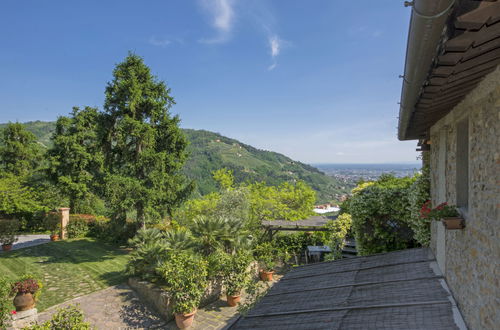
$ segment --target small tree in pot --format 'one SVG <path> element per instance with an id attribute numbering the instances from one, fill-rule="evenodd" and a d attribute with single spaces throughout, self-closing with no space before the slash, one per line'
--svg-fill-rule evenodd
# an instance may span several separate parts
<path id="1" fill-rule="evenodd" d="M 56 241 L 60 239 L 59 238 L 61 218 L 60 214 L 57 212 L 48 212 L 45 217 L 45 228 L 51 232 L 50 238 L 52 241 Z"/>
<path id="2" fill-rule="evenodd" d="M 262 243 L 258 245 L 254 248 L 254 254 L 259 264 L 260 268 L 260 278 L 264 281 L 272 281 L 273 279 L 274 269 L 276 265 L 276 261 L 278 260 L 279 256 L 279 252 L 271 243 L 267 242 L 266 243 Z"/>
<path id="3" fill-rule="evenodd" d="M 16 311 L 24 311 L 33 308 L 40 293 L 43 286 L 41 282 L 32 275 L 25 274 L 18 281 L 12 284 L 11 290 L 11 294 L 15 296 L 13 303 L 16 308 Z"/>
<path id="4" fill-rule="evenodd" d="M 15 243 L 18 239 L 17 234 L 19 227 L 19 221 L 11 219 L 2 219 L 0 222 L 0 242 L 4 251 L 9 251 L 12 247 L 13 243 Z"/>
<path id="5" fill-rule="evenodd" d="M 241 291 L 248 283 L 250 279 L 250 265 L 252 261 L 252 256 L 248 253 L 244 251 L 239 251 L 232 255 L 225 254 L 222 261 L 222 277 L 226 292 L 228 305 L 233 307 L 237 305 L 241 298 Z"/>
<path id="6" fill-rule="evenodd" d="M 161 275 L 167 289 L 173 300 L 173 313 L 174 311 L 177 326 L 182 329 L 190 326 L 194 320 L 194 316 L 204 293 L 207 282 L 207 262 L 198 256 L 183 251 L 178 253 L 172 253 L 168 260 L 164 262 L 157 268 L 157 272 Z"/>

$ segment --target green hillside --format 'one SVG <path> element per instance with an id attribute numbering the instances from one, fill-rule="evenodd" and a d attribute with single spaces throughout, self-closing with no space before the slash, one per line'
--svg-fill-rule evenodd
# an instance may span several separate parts
<path id="1" fill-rule="evenodd" d="M 334 199 L 350 190 L 341 183 L 317 169 L 309 165 L 295 161 L 279 153 L 261 150 L 213 132 L 201 130 L 184 129 L 190 143 L 189 147 L 190 157 L 185 166 L 185 174 L 197 182 L 196 195 L 203 195 L 216 190 L 216 184 L 211 175 L 212 171 L 225 167 L 233 171 L 237 183 L 245 182 L 264 181 L 272 185 L 276 185 L 286 181 L 291 182 L 298 180 L 303 180 L 317 191 L 318 202 L 325 202 Z M 41 144 L 48 147 L 50 143 L 50 137 L 55 127 L 55 122 L 34 121 L 25 123 L 27 129 L 37 136 Z M 0 124 L 1 130 L 6 124 Z"/>

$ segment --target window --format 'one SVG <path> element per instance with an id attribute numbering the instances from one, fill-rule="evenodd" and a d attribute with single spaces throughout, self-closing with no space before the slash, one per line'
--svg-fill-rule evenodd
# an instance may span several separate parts
<path id="1" fill-rule="evenodd" d="M 457 123 L 456 164 L 456 182 L 457 204 L 458 207 L 466 209 L 468 208 L 469 191 L 469 120 L 467 118 Z"/>

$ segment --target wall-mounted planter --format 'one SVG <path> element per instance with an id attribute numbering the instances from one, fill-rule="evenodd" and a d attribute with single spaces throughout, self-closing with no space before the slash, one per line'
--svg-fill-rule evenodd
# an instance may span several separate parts
<path id="1" fill-rule="evenodd" d="M 446 229 L 451 230 L 461 229 L 465 228 L 465 221 L 463 218 L 459 217 L 448 217 L 442 219 L 442 222 Z"/>

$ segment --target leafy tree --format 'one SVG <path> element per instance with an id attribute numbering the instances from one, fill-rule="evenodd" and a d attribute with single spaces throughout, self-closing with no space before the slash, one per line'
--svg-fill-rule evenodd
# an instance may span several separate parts
<path id="1" fill-rule="evenodd" d="M 213 172 L 213 177 L 218 183 L 221 189 L 225 190 L 229 190 L 233 187 L 234 181 L 233 171 L 229 170 L 225 168 L 223 168 Z"/>
<path id="2" fill-rule="evenodd" d="M 334 259 L 338 259 L 342 258 L 342 250 L 345 244 L 345 240 L 349 233 L 351 229 L 352 223 L 352 218 L 350 214 L 346 213 L 342 213 L 335 219 L 329 220 L 325 225 L 326 228 L 329 229 L 329 245 L 332 251 L 331 258 Z"/>
<path id="3" fill-rule="evenodd" d="M 22 218 L 30 215 L 35 212 L 43 209 L 38 200 L 38 196 L 26 183 L 21 177 L 7 174 L 8 175 L 0 176 L 0 214 L 11 216 L 17 218 Z"/>
<path id="4" fill-rule="evenodd" d="M 313 214 L 312 212 L 316 198 L 315 192 L 308 185 L 300 181 L 294 185 L 286 182 L 278 186 L 268 186 L 262 182 L 249 185 L 250 193 L 250 210 L 252 218 L 260 221 L 265 220 L 274 220 L 278 219 L 293 220 L 305 219 Z"/>
<path id="5" fill-rule="evenodd" d="M 179 126 L 179 116 L 170 116 L 169 109 L 175 103 L 166 84 L 153 76 L 141 57 L 130 53 L 122 63 L 118 64 L 113 72 L 113 79 L 106 87 L 104 107 L 105 111 L 100 130 L 100 135 L 104 152 L 104 166 L 106 174 L 106 196 L 112 200 L 114 220 L 124 219 L 127 212 L 134 211 L 138 222 L 145 226 L 146 220 L 163 216 L 187 198 L 193 189 L 193 183 L 188 183 L 181 171 L 187 156 L 187 141 Z"/>
<path id="6" fill-rule="evenodd" d="M 96 108 L 86 107 L 82 110 L 77 107 L 74 107 L 70 118 L 62 116 L 58 118 L 55 131 L 52 139 L 53 147 L 49 150 L 50 162 L 49 172 L 52 180 L 58 186 L 61 191 L 69 197 L 69 206 L 74 213 L 91 212 L 88 207 L 83 207 L 86 201 L 90 201 L 95 202 L 98 198 L 92 194 L 92 185 L 102 166 L 103 160 L 103 156 L 99 149 L 97 137 L 97 127 L 100 115 Z"/>
<path id="7" fill-rule="evenodd" d="M 0 142 L 0 164 L 3 170 L 9 173 L 20 176 L 25 176 L 33 173 L 38 166 L 41 159 L 42 152 L 42 148 L 38 145 L 36 136 L 32 133 L 26 130 L 23 124 L 19 123 L 9 123 L 3 132 L 3 135 Z"/>

